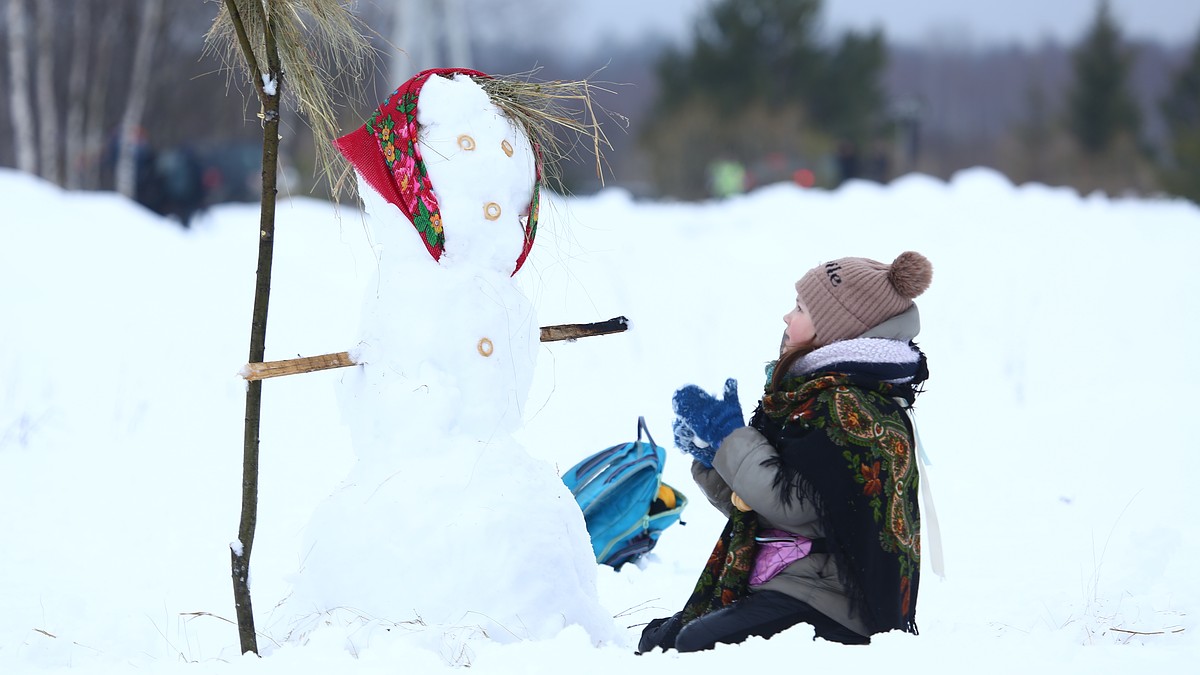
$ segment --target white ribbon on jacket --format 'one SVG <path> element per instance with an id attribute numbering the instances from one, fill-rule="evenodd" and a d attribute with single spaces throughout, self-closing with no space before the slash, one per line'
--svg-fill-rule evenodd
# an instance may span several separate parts
<path id="1" fill-rule="evenodd" d="M 922 548 L 928 553 L 932 571 L 941 579 L 945 579 L 944 561 L 940 530 L 932 494 L 929 475 L 927 470 L 931 463 L 926 454 L 917 429 L 914 411 L 904 403 L 902 399 L 897 398 L 908 414 L 912 426 L 918 459 L 918 475 L 921 488 L 921 513 L 925 523 L 922 529 L 922 536 L 926 538 L 928 545 Z"/>

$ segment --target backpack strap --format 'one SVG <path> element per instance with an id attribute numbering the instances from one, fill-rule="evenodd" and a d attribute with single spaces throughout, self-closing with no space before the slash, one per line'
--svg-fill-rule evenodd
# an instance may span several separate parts
<path id="1" fill-rule="evenodd" d="M 639 416 L 638 421 L 638 441 L 641 441 L 643 434 L 652 446 L 657 446 L 650 434 L 644 416 Z"/>

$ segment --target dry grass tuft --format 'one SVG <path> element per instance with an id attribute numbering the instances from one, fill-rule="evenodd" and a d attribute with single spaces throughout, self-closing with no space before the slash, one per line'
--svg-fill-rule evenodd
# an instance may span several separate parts
<path id="1" fill-rule="evenodd" d="M 282 89 L 283 102 L 305 117 L 313 133 L 317 156 L 317 173 L 335 187 L 343 162 L 331 142 L 340 134 L 334 111 L 334 100 L 358 100 L 362 93 L 345 91 L 337 82 L 362 83 L 365 79 L 366 65 L 372 50 L 347 2 L 340 0 L 273 0 L 269 5 L 259 0 L 226 0 L 206 36 L 206 50 L 215 53 L 234 72 L 243 72 L 261 94 L 262 78 L 271 43 L 276 48 L 283 77 Z M 235 6 L 240 17 L 246 40 L 254 55 L 254 63 L 248 63 L 243 54 L 244 46 L 227 9 L 230 2 Z M 275 11 L 269 20 L 264 7 Z"/>
<path id="2" fill-rule="evenodd" d="M 328 182 L 335 197 L 354 194 L 353 172 L 332 144 L 340 132 L 333 100 L 355 102 L 361 100 L 361 92 L 349 92 L 337 83 L 364 83 L 367 63 L 372 50 L 346 0 L 225 0 L 206 37 L 206 50 L 219 56 L 232 72 L 243 72 L 262 96 L 262 77 L 269 62 L 270 45 L 276 46 L 282 78 L 283 102 L 302 114 L 313 132 L 317 161 L 317 174 Z M 601 84 L 588 79 L 569 81 L 535 81 L 536 70 L 514 75 L 475 79 L 496 105 L 516 123 L 541 150 L 544 180 L 550 188 L 564 193 L 559 164 L 583 154 L 594 163 L 597 177 L 603 185 L 606 165 L 604 152 L 612 147 L 600 122 L 603 116 L 627 129 L 629 120 L 598 105 L 593 96 L 596 92 L 615 93 Z M 244 32 L 240 34 L 229 13 L 229 5 L 235 6 Z M 243 53 L 248 49 L 255 55 L 249 63 Z"/>
<path id="3" fill-rule="evenodd" d="M 514 121 L 541 150 L 543 161 L 543 176 L 553 189 L 563 192 L 558 167 L 562 161 L 574 159 L 579 141 L 585 141 L 599 179 L 604 184 L 604 151 L 613 149 L 603 129 L 597 111 L 627 129 L 628 119 L 605 109 L 593 101 L 593 92 L 615 93 L 610 89 L 587 80 L 561 81 L 535 81 L 536 70 L 514 75 L 475 79 L 487 93 L 492 102 Z M 565 145 L 556 132 L 557 128 L 566 131 L 572 138 L 571 146 Z"/>

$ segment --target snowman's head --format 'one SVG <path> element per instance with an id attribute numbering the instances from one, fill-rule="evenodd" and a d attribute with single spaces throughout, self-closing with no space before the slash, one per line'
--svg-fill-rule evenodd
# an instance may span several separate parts
<path id="1" fill-rule="evenodd" d="M 490 78 L 481 72 L 462 69 L 440 69 L 422 72 L 403 84 L 377 110 L 363 127 L 334 141 L 336 146 L 357 171 L 365 203 L 388 210 L 410 223 L 433 260 L 474 265 L 514 273 L 525 263 L 536 233 L 541 173 L 539 152 L 526 133 L 494 104 L 476 80 Z M 384 200 L 365 198 L 369 190 Z M 386 214 L 375 212 L 376 219 L 386 219 Z"/>

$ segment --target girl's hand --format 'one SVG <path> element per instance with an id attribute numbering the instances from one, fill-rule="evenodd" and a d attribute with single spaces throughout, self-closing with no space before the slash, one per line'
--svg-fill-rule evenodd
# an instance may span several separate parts
<path id="1" fill-rule="evenodd" d="M 718 399 L 695 385 L 688 385 L 675 392 L 672 401 L 674 413 L 694 432 L 695 438 L 706 442 L 715 448 L 719 448 L 720 444 L 730 432 L 745 425 L 742 418 L 742 413 L 737 393 L 737 381 L 731 378 L 726 380 L 722 394 L 722 398 Z"/>
<path id="2" fill-rule="evenodd" d="M 714 447 L 696 438 L 694 430 L 681 418 L 676 418 L 673 423 L 674 439 L 676 447 L 691 455 L 705 467 L 711 469 L 716 450 Z"/>

